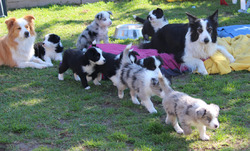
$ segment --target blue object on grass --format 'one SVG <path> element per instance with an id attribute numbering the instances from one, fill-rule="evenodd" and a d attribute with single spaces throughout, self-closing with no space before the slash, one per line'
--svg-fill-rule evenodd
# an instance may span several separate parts
<path id="1" fill-rule="evenodd" d="M 221 37 L 230 37 L 232 38 L 239 35 L 243 35 L 250 34 L 250 24 L 245 24 L 247 25 L 235 25 L 220 27 L 217 28 L 218 36 Z"/>

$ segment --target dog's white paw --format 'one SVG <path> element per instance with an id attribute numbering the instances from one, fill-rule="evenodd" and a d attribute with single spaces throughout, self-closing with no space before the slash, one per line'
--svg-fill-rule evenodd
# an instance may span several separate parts
<path id="1" fill-rule="evenodd" d="M 199 71 L 198 69 L 198 72 L 202 75 L 208 75 L 208 72 L 206 70 L 205 68 L 205 70 L 201 70 Z"/>
<path id="2" fill-rule="evenodd" d="M 133 15 L 133 18 L 136 18 L 136 15 Z"/>
<path id="3" fill-rule="evenodd" d="M 79 76 L 75 73 L 74 74 L 74 78 L 76 81 L 80 81 L 81 80 Z"/>
<path id="4" fill-rule="evenodd" d="M 54 65 L 51 63 L 47 63 L 48 68 L 49 67 L 52 67 Z"/>
<path id="5" fill-rule="evenodd" d="M 123 91 L 119 91 L 118 94 L 118 96 L 121 100 L 124 96 L 124 92 Z"/>
<path id="6" fill-rule="evenodd" d="M 175 131 L 179 134 L 183 134 L 185 132 L 181 129 L 179 129 Z"/>
<path id="7" fill-rule="evenodd" d="M 135 104 L 139 105 L 140 103 L 136 97 L 132 97 L 132 102 Z"/>
<path id="8" fill-rule="evenodd" d="M 205 134 L 206 135 L 204 135 L 200 137 L 202 139 L 200 140 L 207 141 L 211 138 L 209 136 Z"/>
<path id="9" fill-rule="evenodd" d="M 96 79 L 92 82 L 96 85 L 101 85 L 101 83 Z"/>
<path id="10" fill-rule="evenodd" d="M 157 113 L 157 110 L 153 108 L 154 109 L 150 109 L 148 110 L 151 114 L 156 113 Z"/>
<path id="11" fill-rule="evenodd" d="M 63 74 L 58 74 L 58 79 L 60 80 L 64 80 Z"/>
<path id="12" fill-rule="evenodd" d="M 102 84 L 98 82 L 94 82 L 95 85 L 100 85 Z"/>
<path id="13" fill-rule="evenodd" d="M 85 91 L 86 90 L 90 89 L 90 86 L 86 86 L 88 87 L 85 87 Z"/>
<path id="14" fill-rule="evenodd" d="M 235 58 L 232 56 L 231 56 L 228 58 L 230 62 L 231 63 L 235 62 Z"/>

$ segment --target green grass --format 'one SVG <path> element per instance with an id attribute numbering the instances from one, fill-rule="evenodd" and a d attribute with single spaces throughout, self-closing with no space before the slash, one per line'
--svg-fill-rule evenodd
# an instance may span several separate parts
<path id="1" fill-rule="evenodd" d="M 143 106 L 134 105 L 130 99 L 128 91 L 125 91 L 125 98 L 120 100 L 117 95 L 117 91 L 110 81 L 101 81 L 102 86 L 96 86 L 90 81 L 91 90 L 84 90 L 79 82 L 73 80 L 72 71 L 66 71 L 64 82 L 57 79 L 59 61 L 54 63 L 54 67 L 39 70 L 29 68 L 25 69 L 11 68 L 4 66 L 0 66 L 0 149 L 11 150 L 20 150 L 24 148 L 37 151 L 64 150 L 141 150 L 145 151 L 158 150 L 247 150 L 249 143 L 249 104 L 250 92 L 249 81 L 250 77 L 248 71 L 233 72 L 226 75 L 216 75 L 202 76 L 195 74 L 187 74 L 173 78 L 173 88 L 187 93 L 195 97 L 204 99 L 208 103 L 214 103 L 219 105 L 221 109 L 219 118 L 220 128 L 216 130 L 206 130 L 211 139 L 211 141 L 200 141 L 197 129 L 189 136 L 178 135 L 171 126 L 164 123 L 166 116 L 161 104 L 161 100 L 157 97 L 152 98 L 158 113 L 150 115 Z M 27 14 L 33 14 L 36 18 L 37 41 L 41 41 L 44 35 L 48 33 L 55 33 L 61 36 L 65 49 L 74 47 L 78 36 L 82 31 L 93 19 L 98 12 L 104 10 L 111 10 L 113 14 L 113 23 L 109 29 L 110 43 L 128 43 L 132 41 L 137 44 L 139 40 L 117 40 L 112 38 L 116 26 L 120 24 L 134 23 L 133 14 L 145 17 L 150 10 L 160 7 L 165 10 L 165 14 L 170 23 L 184 23 L 188 22 L 185 12 L 189 12 L 199 17 L 206 17 L 219 8 L 219 26 L 239 24 L 249 24 L 249 15 L 238 13 L 239 3 L 233 6 L 229 0 L 229 6 L 220 6 L 218 0 L 202 1 L 192 1 L 165 3 L 155 1 L 149 2 L 145 0 L 136 0 L 129 2 L 102 2 L 80 5 L 53 5 L 42 7 L 12 10 L 8 11 L 8 17 L 20 18 Z M 6 18 L 0 18 L 0 37 L 8 32 L 4 22 Z M 195 9 L 191 8 L 196 5 Z"/>

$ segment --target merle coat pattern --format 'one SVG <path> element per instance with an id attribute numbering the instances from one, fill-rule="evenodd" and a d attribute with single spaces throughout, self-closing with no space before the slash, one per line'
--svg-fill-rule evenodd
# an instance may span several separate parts
<path id="1" fill-rule="evenodd" d="M 92 43 L 95 39 L 97 44 L 102 40 L 105 42 L 103 43 L 108 43 L 109 41 L 108 32 L 108 28 L 112 23 L 111 18 L 110 20 L 110 15 L 112 15 L 112 12 L 110 11 L 102 11 L 97 14 L 96 13 L 95 20 L 89 25 L 88 25 L 86 29 L 79 35 L 76 46 L 79 49 L 87 49 Z"/>
<path id="2" fill-rule="evenodd" d="M 123 91 L 127 88 L 129 88 L 132 101 L 135 104 L 140 104 L 140 103 L 137 98 L 137 96 L 141 99 L 141 104 L 145 106 L 150 113 L 156 113 L 157 111 L 154 107 L 154 106 L 150 98 L 154 95 L 159 95 L 157 96 L 161 97 L 161 92 L 159 92 L 160 88 L 156 90 L 156 85 L 155 85 L 151 83 L 157 79 L 158 79 L 158 72 L 155 72 L 159 70 L 159 69 L 154 71 L 150 70 L 147 69 L 137 64 L 131 62 L 128 56 L 131 45 L 128 45 L 124 51 L 123 52 L 122 62 L 121 67 L 118 72 L 118 73 L 120 77 L 120 81 L 114 86 L 116 86 L 118 90 L 118 94 L 119 98 L 123 98 L 124 94 L 125 93 Z M 152 88 L 152 85 L 154 85 L 154 88 Z"/>
<path id="3" fill-rule="evenodd" d="M 169 86 L 169 81 L 167 81 L 162 75 L 160 71 L 159 74 L 158 78 L 160 86 L 164 92 L 162 104 L 164 109 L 167 114 L 166 121 L 165 119 L 166 124 L 172 124 L 176 132 L 180 134 L 185 133 L 183 134 L 188 135 L 192 133 L 191 125 L 192 126 L 194 126 L 198 128 L 200 134 L 200 138 L 203 140 L 209 140 L 209 136 L 207 135 L 206 134 L 206 127 L 213 129 L 215 129 L 219 128 L 219 124 L 218 119 L 219 111 L 220 109 L 218 105 L 212 104 L 208 104 L 204 101 L 200 99 L 196 98 L 194 98 L 186 94 L 181 92 L 175 91 Z M 179 126 L 178 121 L 180 122 L 181 127 Z"/>

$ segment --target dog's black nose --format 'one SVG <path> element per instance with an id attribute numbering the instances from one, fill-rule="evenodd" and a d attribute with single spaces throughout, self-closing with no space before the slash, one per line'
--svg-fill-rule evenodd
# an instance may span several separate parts
<path id="1" fill-rule="evenodd" d="M 46 44 L 44 43 L 43 41 L 42 45 Z"/>
<path id="2" fill-rule="evenodd" d="M 29 32 L 28 31 L 24 32 L 25 39 L 26 38 L 30 37 L 29 36 Z"/>
<path id="3" fill-rule="evenodd" d="M 103 60 L 104 63 L 106 63 L 106 60 Z"/>
<path id="4" fill-rule="evenodd" d="M 215 128 L 218 128 L 218 125 L 214 125 Z"/>
<path id="5" fill-rule="evenodd" d="M 204 41 L 206 44 L 210 41 L 209 40 L 208 38 L 205 38 Z"/>

